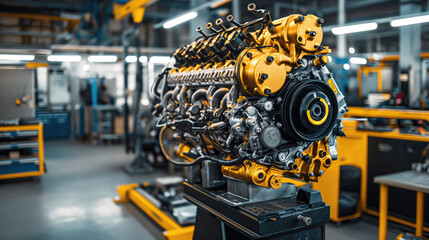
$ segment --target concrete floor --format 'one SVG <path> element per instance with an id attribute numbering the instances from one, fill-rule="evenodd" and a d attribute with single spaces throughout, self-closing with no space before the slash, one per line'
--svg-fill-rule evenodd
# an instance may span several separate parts
<path id="1" fill-rule="evenodd" d="M 83 143 L 63 140 L 61 141 L 46 141 L 45 146 L 45 156 L 48 172 L 39 182 L 28 180 L 0 181 L 0 239 L 95 239 L 136 239 L 143 240 L 162 239 L 161 229 L 147 218 L 137 208 L 130 204 L 116 206 L 111 199 L 116 195 L 115 188 L 118 185 L 149 180 L 159 176 L 168 175 L 165 171 L 137 176 L 129 176 L 120 168 L 132 160 L 132 156 L 124 154 L 124 146 L 93 146 Z M 358 222 L 348 222 L 339 227 L 333 224 L 327 224 L 326 239 L 330 240 L 343 239 L 377 239 L 378 233 L 378 227 L 358 220 Z M 395 233 L 389 232 L 388 239 L 394 239 Z"/>

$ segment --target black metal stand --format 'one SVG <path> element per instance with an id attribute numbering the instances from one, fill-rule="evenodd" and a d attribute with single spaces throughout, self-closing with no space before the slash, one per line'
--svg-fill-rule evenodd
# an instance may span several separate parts
<path id="1" fill-rule="evenodd" d="M 261 202 L 248 204 L 237 207 L 233 207 L 219 200 L 216 196 L 225 190 L 219 190 L 209 191 L 199 186 L 185 182 L 184 184 L 185 192 L 185 198 L 187 199 L 198 207 L 195 229 L 193 239 L 196 240 L 219 240 L 252 239 L 272 239 L 303 240 L 301 239 L 321 240 L 325 240 L 325 225 L 329 220 L 329 206 L 324 203 L 321 198 L 320 192 L 310 189 L 299 189 L 296 197 L 284 198 Z"/>
<path id="2" fill-rule="evenodd" d="M 139 61 L 140 57 L 140 46 L 139 31 L 136 27 L 133 32 L 135 40 L 136 46 L 136 56 L 137 60 L 136 63 L 137 67 L 136 78 L 136 86 L 134 104 L 135 106 L 133 118 L 134 126 L 133 142 L 132 146 L 129 142 L 128 125 L 128 116 L 129 112 L 128 110 L 127 93 L 125 96 L 125 103 L 124 107 L 125 111 L 125 117 L 124 119 L 125 129 L 126 153 L 131 149 L 136 155 L 132 163 L 129 165 L 124 166 L 124 170 L 129 174 L 141 174 L 146 173 L 153 172 L 153 169 L 148 160 L 146 155 L 142 151 L 142 145 L 144 142 L 144 137 L 141 120 L 141 111 L 140 102 L 142 97 L 143 87 L 143 64 Z M 124 70 L 125 91 L 128 91 L 128 74 L 127 65 L 125 62 L 124 65 L 125 72 Z M 127 52 L 127 47 L 124 46 L 124 52 Z"/>

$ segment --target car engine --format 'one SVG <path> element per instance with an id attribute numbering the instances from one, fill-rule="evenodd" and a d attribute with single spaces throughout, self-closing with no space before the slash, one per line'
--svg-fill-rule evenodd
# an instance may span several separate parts
<path id="1" fill-rule="evenodd" d="M 325 20 L 312 15 L 293 15 L 273 21 L 268 11 L 256 8 L 255 4 L 248 4 L 248 10 L 257 16 L 255 20 L 244 23 L 237 23 L 230 14 L 226 19 L 230 27 L 226 27 L 221 18 L 215 21 L 216 28 L 208 22 L 205 33 L 201 26 L 196 29 L 202 35 L 192 43 L 176 50 L 173 55 L 175 62 L 173 68 L 167 68 L 155 80 L 151 90 L 158 102 L 155 108 L 155 114 L 160 116 L 157 126 L 161 128 L 160 142 L 163 153 L 172 164 L 186 167 L 187 181 L 198 184 L 205 188 L 215 188 L 225 184 L 229 181 L 237 181 L 277 190 L 285 183 L 294 183 L 294 181 L 316 182 L 333 163 L 337 159 L 336 136 L 343 136 L 341 116 L 348 110 L 344 98 L 327 66 L 329 48 L 322 45 L 323 32 L 321 27 Z"/>

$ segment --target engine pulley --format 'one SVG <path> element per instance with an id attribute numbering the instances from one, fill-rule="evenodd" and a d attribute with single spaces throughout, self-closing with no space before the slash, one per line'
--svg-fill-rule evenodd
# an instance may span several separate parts
<path id="1" fill-rule="evenodd" d="M 283 129 L 288 137 L 290 135 L 290 140 L 299 141 L 317 141 L 327 136 L 333 130 L 338 113 L 338 105 L 334 91 L 325 82 L 318 80 L 293 80 L 285 87 L 285 91 L 279 95 L 284 97 L 282 112 L 282 120 L 285 127 Z"/>

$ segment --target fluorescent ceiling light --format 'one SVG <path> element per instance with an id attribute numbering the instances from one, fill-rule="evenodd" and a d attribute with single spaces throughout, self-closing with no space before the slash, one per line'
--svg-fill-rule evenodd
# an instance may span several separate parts
<path id="1" fill-rule="evenodd" d="M 89 64 L 85 64 L 84 66 L 83 64 L 83 70 L 85 71 L 89 71 L 90 69 L 90 65 Z"/>
<path id="2" fill-rule="evenodd" d="M 170 61 L 170 57 L 164 56 L 152 56 L 149 60 L 149 62 L 157 64 L 168 64 Z"/>
<path id="3" fill-rule="evenodd" d="M 117 60 L 117 56 L 111 55 L 91 55 L 93 56 L 89 56 L 88 59 L 89 62 L 103 63 L 116 62 Z"/>
<path id="4" fill-rule="evenodd" d="M 392 27 L 398 27 L 408 25 L 417 24 L 422 23 L 429 22 L 429 15 L 423 15 L 421 16 L 411 17 L 394 20 L 392 20 L 390 24 L 391 24 Z"/>
<path id="5" fill-rule="evenodd" d="M 348 71 L 348 69 L 349 71 L 351 66 L 347 63 L 343 64 L 343 66 L 344 70 Z"/>
<path id="6" fill-rule="evenodd" d="M 81 56 L 79 55 L 49 55 L 47 58 L 48 61 L 53 62 L 79 62 L 81 60 Z"/>
<path id="7" fill-rule="evenodd" d="M 361 65 L 367 64 L 367 60 L 366 58 L 356 57 L 351 57 L 350 59 L 350 63 L 355 64 L 363 64 Z"/>
<path id="8" fill-rule="evenodd" d="M 373 22 L 369 23 L 359 24 L 344 26 L 331 28 L 333 29 L 331 30 L 333 34 L 338 35 L 353 33 L 367 31 L 373 30 L 377 29 L 377 23 Z"/>
<path id="9" fill-rule="evenodd" d="M 35 59 L 35 56 L 33 55 L 27 55 L 9 54 L 0 54 L 0 60 L 18 61 L 31 61 Z"/>
<path id="10" fill-rule="evenodd" d="M 137 57 L 135 56 L 127 56 L 125 59 L 126 62 L 131 63 L 135 63 L 137 59 Z M 147 56 L 140 56 L 139 61 L 142 62 L 147 62 Z"/>
<path id="11" fill-rule="evenodd" d="M 166 29 L 168 29 L 185 22 L 195 18 L 198 16 L 198 13 L 194 11 L 187 13 L 183 15 L 179 16 L 176 18 L 170 20 L 164 23 L 163 26 Z"/>

